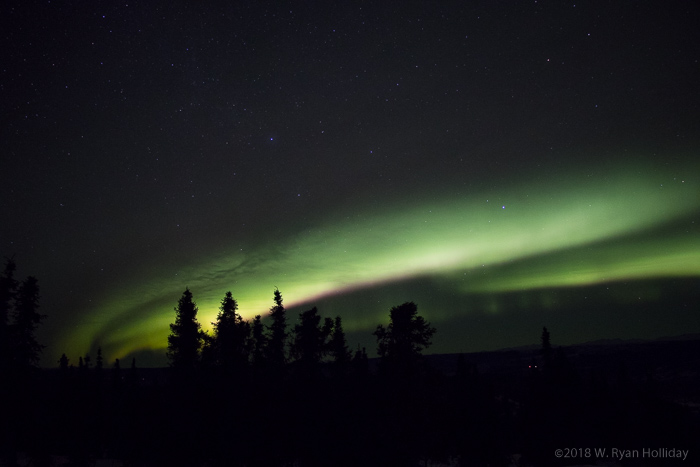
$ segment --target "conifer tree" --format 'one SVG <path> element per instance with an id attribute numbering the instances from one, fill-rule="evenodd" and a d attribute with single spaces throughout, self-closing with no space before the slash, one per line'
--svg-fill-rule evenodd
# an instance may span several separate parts
<path id="1" fill-rule="evenodd" d="M 264 366 L 267 346 L 267 337 L 265 334 L 263 325 L 261 315 L 256 315 L 253 321 L 251 333 L 252 333 L 252 353 L 251 357 L 253 366 L 258 367 Z"/>
<path id="2" fill-rule="evenodd" d="M 16 269 L 16 265 L 12 259 L 7 258 L 5 264 L 5 268 L 2 275 L 0 278 L 0 325 L 5 325 L 9 324 L 9 316 L 15 294 L 17 287 L 17 282 L 14 278 L 14 273 Z"/>
<path id="3" fill-rule="evenodd" d="M 68 370 L 69 360 L 66 355 L 67 354 L 63 353 L 58 362 L 59 363 L 59 367 L 62 372 L 64 372 Z"/>
<path id="4" fill-rule="evenodd" d="M 64 387 L 68 381 L 69 375 L 69 359 L 64 352 L 58 361 L 59 369 L 59 381 L 61 382 L 61 386 Z"/>
<path id="5" fill-rule="evenodd" d="M 10 365 L 11 359 L 13 352 L 10 345 L 10 314 L 15 297 L 17 288 L 17 282 L 14 278 L 14 274 L 16 267 L 12 259 L 7 258 L 5 264 L 5 268 L 0 279 L 0 376 Z"/>
<path id="6" fill-rule="evenodd" d="M 321 318 L 318 314 L 317 307 L 311 309 L 303 312 L 299 316 L 299 323 L 294 326 L 294 340 L 292 344 L 292 353 L 295 359 L 304 366 L 310 367 L 319 363 L 326 353 L 327 349 L 326 341 L 331 333 L 332 321 L 326 320 L 324 326 L 320 326 Z"/>
<path id="7" fill-rule="evenodd" d="M 35 334 L 36 328 L 45 317 L 38 313 L 39 303 L 39 291 L 37 278 L 30 276 L 19 286 L 15 302 L 15 316 L 13 328 L 12 339 L 14 346 L 13 352 L 18 368 L 25 368 L 34 367 L 38 364 L 41 352 L 44 347 L 36 341 Z"/>
<path id="8" fill-rule="evenodd" d="M 360 348 L 358 343 L 358 347 L 354 354 L 352 361 L 352 366 L 353 372 L 358 379 L 364 379 L 368 375 L 369 369 L 369 363 L 368 358 L 365 347 Z"/>
<path id="9" fill-rule="evenodd" d="M 197 318 L 198 309 L 193 299 L 189 288 L 186 288 L 175 309 L 176 313 L 176 321 L 170 325 L 171 333 L 168 339 L 168 347 L 167 356 L 170 362 L 171 367 L 178 370 L 187 371 L 192 371 L 198 366 L 203 338 L 200 324 L 198 323 Z"/>
<path id="10" fill-rule="evenodd" d="M 387 328 L 379 324 L 374 334 L 377 338 L 379 355 L 387 366 L 404 372 L 411 371 L 424 349 L 431 345 L 431 339 L 436 330 L 422 317 L 417 315 L 417 305 L 412 302 L 407 302 L 399 306 L 390 308 L 390 322 Z"/>
<path id="11" fill-rule="evenodd" d="M 217 349 L 216 349 L 214 336 L 206 332 L 202 332 L 202 345 L 200 355 L 200 364 L 202 368 L 209 368 L 213 367 L 217 365 Z"/>
<path id="12" fill-rule="evenodd" d="M 274 296 L 275 305 L 270 310 L 270 315 L 272 322 L 269 328 L 270 333 L 267 345 L 267 361 L 274 366 L 282 366 L 286 361 L 286 344 L 288 335 L 286 330 L 287 326 L 286 311 L 283 305 L 283 300 L 281 294 L 278 289 L 275 289 Z"/>
<path id="13" fill-rule="evenodd" d="M 323 349 L 324 354 L 328 354 L 329 350 L 329 342 L 328 342 L 333 331 L 334 325 L 334 320 L 328 317 L 324 317 L 324 323 L 322 329 L 322 333 L 324 337 L 324 351 Z"/>
<path id="14" fill-rule="evenodd" d="M 216 364 L 227 370 L 243 367 L 247 363 L 249 353 L 248 344 L 250 333 L 250 326 L 237 311 L 238 307 L 237 301 L 233 297 L 231 292 L 229 291 L 222 300 L 219 313 L 216 322 L 212 323 L 214 328 L 214 335 L 213 342 Z"/>
<path id="15" fill-rule="evenodd" d="M 340 316 L 337 316 L 334 322 L 330 339 L 329 348 L 330 354 L 334 362 L 341 366 L 344 366 L 351 361 L 352 355 L 347 345 L 346 338 L 342 325 L 342 320 Z"/>

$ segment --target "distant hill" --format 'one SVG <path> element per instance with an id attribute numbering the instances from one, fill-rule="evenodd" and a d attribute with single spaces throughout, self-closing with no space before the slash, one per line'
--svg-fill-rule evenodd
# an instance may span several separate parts
<path id="1" fill-rule="evenodd" d="M 611 380 L 626 378 L 633 383 L 653 381 L 661 394 L 670 399 L 691 406 L 700 405 L 700 334 L 687 334 L 650 340 L 636 339 L 603 339 L 574 345 L 555 347 L 555 350 L 561 348 L 579 378 L 586 379 L 598 375 L 602 375 Z M 536 345 L 527 346 L 494 351 L 463 354 L 465 360 L 483 376 L 492 378 L 495 383 L 520 375 L 525 375 L 532 370 L 532 366 L 540 363 L 540 347 Z M 426 355 L 426 360 L 431 366 L 447 375 L 451 375 L 456 371 L 459 354 Z"/>

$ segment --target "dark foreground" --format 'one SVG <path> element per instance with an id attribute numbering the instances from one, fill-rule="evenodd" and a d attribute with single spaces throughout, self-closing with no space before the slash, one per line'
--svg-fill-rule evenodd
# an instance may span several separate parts
<path id="1" fill-rule="evenodd" d="M 699 460 L 700 339 L 646 342 L 608 342 L 557 349 L 544 361 L 539 348 L 473 354 L 428 356 L 415 368 L 390 371 L 373 361 L 357 362 L 341 368 L 326 364 L 319 367 L 249 368 L 228 374 L 203 370 L 185 375 L 173 374 L 169 369 L 95 370 L 43 370 L 3 385 L 3 465 L 54 465 L 60 460 L 67 465 L 279 466 L 284 465 L 313 466 L 517 465 L 547 466 L 570 465 L 695 465 Z"/>

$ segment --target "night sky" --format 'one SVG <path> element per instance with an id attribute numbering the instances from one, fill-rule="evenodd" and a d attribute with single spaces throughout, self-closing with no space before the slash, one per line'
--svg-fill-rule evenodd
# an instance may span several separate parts
<path id="1" fill-rule="evenodd" d="M 361 344 L 374 356 L 373 328 L 388 321 L 388 308 L 411 300 L 437 330 L 431 352 L 471 352 L 537 343 L 543 324 L 550 329 L 554 346 L 605 338 L 651 338 L 700 332 L 700 77 L 699 7 L 693 2 L 556 1 L 410 2 L 231 2 L 227 7 L 206 7 L 187 2 L 20 2 L 3 2 L 0 13 L 0 111 L 0 255 L 15 259 L 19 278 L 35 275 L 41 288 L 41 312 L 47 315 L 37 337 L 46 346 L 41 365 L 52 367 L 64 351 L 73 361 L 101 346 L 108 360 L 136 355 L 140 366 L 165 365 L 164 351 L 177 300 L 189 286 L 207 329 L 226 291 L 231 290 L 246 320 L 270 309 L 275 286 L 282 292 L 292 325 L 299 312 L 317 305 L 322 316 L 342 316 L 351 349 Z"/>

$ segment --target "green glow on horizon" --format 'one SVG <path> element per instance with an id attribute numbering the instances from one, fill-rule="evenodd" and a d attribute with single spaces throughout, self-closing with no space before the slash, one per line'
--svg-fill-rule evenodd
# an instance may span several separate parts
<path id="1" fill-rule="evenodd" d="M 446 195 L 401 202 L 337 214 L 287 238 L 270 251 L 269 244 L 251 252 L 219 250 L 200 263 L 181 268 L 177 274 L 155 273 L 148 277 L 135 277 L 94 309 L 95 321 L 81 326 L 67 339 L 66 344 L 87 347 L 86 339 L 101 341 L 119 357 L 138 349 L 163 349 L 174 317 L 173 308 L 186 285 L 191 289 L 200 311 L 199 320 L 206 330 L 215 318 L 221 298 L 231 289 L 245 319 L 268 312 L 275 286 L 280 288 L 288 307 L 351 291 L 422 276 L 443 277 L 456 293 L 500 292 L 538 288 L 587 285 L 612 280 L 680 276 L 700 276 L 700 242 L 694 234 L 680 232 L 672 238 L 644 237 L 648 233 L 685 219 L 700 212 L 700 168 L 696 165 L 672 174 L 650 169 L 633 172 L 622 169 L 588 176 L 571 174 L 538 183 L 522 184 L 469 196 Z M 366 323 L 366 317 L 342 316 L 347 329 L 357 328 L 353 321 Z M 479 277 L 479 268 L 493 267 L 499 273 Z"/>
<path id="2" fill-rule="evenodd" d="M 506 267 L 497 271 L 498 281 L 486 281 L 477 277 L 469 276 L 470 282 L 463 287 L 464 292 L 502 292 L 540 288 L 590 285 L 613 281 L 643 279 L 654 277 L 700 276 L 700 237 L 677 238 L 672 241 L 642 242 L 624 245 L 606 246 L 584 251 L 567 252 L 544 264 L 531 264 L 525 269 L 526 263 L 510 271 Z"/>

